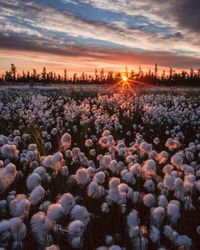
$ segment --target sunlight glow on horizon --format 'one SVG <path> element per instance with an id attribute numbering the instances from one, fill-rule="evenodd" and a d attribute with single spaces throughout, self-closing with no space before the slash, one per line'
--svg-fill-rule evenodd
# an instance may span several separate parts
<path id="1" fill-rule="evenodd" d="M 156 64 L 151 64 L 127 63 L 122 61 L 120 64 L 116 62 L 106 62 L 102 60 L 97 61 L 93 60 L 86 62 L 77 58 L 68 58 L 54 55 L 50 55 L 43 53 L 24 52 L 16 51 L 4 51 L 0 50 L 0 75 L 3 75 L 6 71 L 10 69 L 11 63 L 15 64 L 17 69 L 17 73 L 21 74 L 24 70 L 24 72 L 30 71 L 31 73 L 34 68 L 39 73 L 41 73 L 44 66 L 48 72 L 52 71 L 58 74 L 63 75 L 64 70 L 67 69 L 68 76 L 72 77 L 74 73 L 81 74 L 84 72 L 86 74 L 94 74 L 96 69 L 98 70 L 98 74 L 103 68 L 105 73 L 112 71 L 113 73 L 120 72 L 125 72 L 126 66 L 129 73 L 133 70 L 137 73 L 140 66 L 143 72 L 148 72 L 149 70 L 153 71 Z M 158 73 L 161 74 L 164 70 L 168 73 L 170 67 L 158 65 Z M 174 67 L 172 68 L 178 72 L 185 70 L 189 71 L 189 68 L 184 68 Z M 197 71 L 197 67 L 193 69 Z"/>

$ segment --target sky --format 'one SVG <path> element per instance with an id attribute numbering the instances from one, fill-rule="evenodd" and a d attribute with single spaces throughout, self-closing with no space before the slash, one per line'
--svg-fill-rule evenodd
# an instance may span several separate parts
<path id="1" fill-rule="evenodd" d="M 91 72 L 97 69 L 105 68 L 105 70 L 123 70 L 126 66 L 130 69 L 137 69 L 138 65 L 142 65 L 142 69 L 152 68 L 156 62 L 160 69 L 172 67 L 178 70 L 194 68 L 196 69 L 200 68 L 200 0 L 95 0 L 37 0 L 33 1 L 25 0 L 0 0 L 0 73 L 9 68 L 12 62 L 16 65 L 18 71 L 35 69 L 41 71 L 44 65 L 50 70 L 62 72 L 65 67 L 70 72 Z"/>

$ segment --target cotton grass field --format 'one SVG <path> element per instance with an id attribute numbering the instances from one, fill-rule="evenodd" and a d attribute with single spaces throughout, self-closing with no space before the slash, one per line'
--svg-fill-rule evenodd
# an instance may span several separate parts
<path id="1" fill-rule="evenodd" d="M 55 250 L 59 249 L 106 250 L 134 249 L 138 250 L 155 249 L 177 249 L 181 250 L 200 249 L 200 101 L 199 96 L 200 90 L 156 88 L 128 91 L 101 86 L 54 87 L 34 87 L 2 87 L 0 93 L 0 249 L 42 249 Z"/>

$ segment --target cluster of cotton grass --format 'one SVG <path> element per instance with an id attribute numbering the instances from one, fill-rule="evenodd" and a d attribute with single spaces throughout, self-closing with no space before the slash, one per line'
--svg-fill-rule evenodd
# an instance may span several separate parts
<path id="1" fill-rule="evenodd" d="M 200 104 L 197 97 L 182 96 L 167 94 L 144 94 L 139 96 L 117 95 L 79 96 L 75 93 L 72 97 L 59 90 L 42 90 L 36 89 L 29 92 L 25 90 L 7 90 L 0 95 L 0 237 L 0 249 L 95 249 L 101 250 L 140 249 L 199 249 L 200 225 L 199 209 L 200 205 Z"/>

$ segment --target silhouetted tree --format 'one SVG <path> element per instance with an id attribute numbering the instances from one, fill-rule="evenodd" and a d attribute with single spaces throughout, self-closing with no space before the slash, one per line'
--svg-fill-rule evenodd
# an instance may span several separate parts
<path id="1" fill-rule="evenodd" d="M 74 73 L 73 78 L 73 83 L 75 83 L 77 79 L 77 73 Z"/>
<path id="2" fill-rule="evenodd" d="M 28 83 L 30 80 L 30 71 L 27 71 L 26 80 Z"/>
<path id="3" fill-rule="evenodd" d="M 100 72 L 100 81 L 102 82 L 104 79 L 104 69 L 102 68 Z"/>
<path id="4" fill-rule="evenodd" d="M 45 81 L 47 76 L 46 69 L 44 66 L 42 74 L 42 80 Z"/>
<path id="5" fill-rule="evenodd" d="M 15 82 L 16 78 L 16 68 L 14 64 L 11 64 L 11 67 L 10 72 L 12 80 L 14 80 Z"/>
<path id="6" fill-rule="evenodd" d="M 36 81 L 37 73 L 36 74 L 36 69 L 33 69 L 33 81 Z"/>
<path id="7" fill-rule="evenodd" d="M 173 74 L 173 70 L 170 66 L 169 75 L 169 79 L 172 80 Z"/>
<path id="8" fill-rule="evenodd" d="M 10 71 L 6 71 L 5 76 L 5 81 L 9 81 L 8 82 L 12 80 L 12 75 Z"/>
<path id="9" fill-rule="evenodd" d="M 67 80 L 67 69 L 64 69 L 64 81 L 66 84 Z"/>
<path id="10" fill-rule="evenodd" d="M 57 83 L 67 83 L 92 84 L 114 84 L 120 81 L 122 76 L 125 73 L 127 77 L 131 80 L 138 82 L 144 82 L 157 85 L 170 86 L 182 86 L 187 85 L 200 87 L 200 68 L 196 71 L 192 68 L 188 71 L 183 71 L 179 73 L 173 70 L 171 66 L 168 73 L 164 70 L 159 74 L 158 70 L 158 66 L 156 62 L 154 71 L 148 70 L 147 72 L 143 72 L 140 64 L 137 71 L 131 70 L 129 73 L 127 66 L 124 73 L 120 72 L 116 72 L 110 71 L 106 73 L 102 68 L 99 73 L 96 68 L 94 74 L 86 74 L 83 72 L 79 77 L 76 72 L 71 78 L 67 76 L 67 71 L 68 70 L 64 69 L 64 74 L 62 78 L 60 74 L 57 74 L 52 71 L 47 72 L 46 67 L 44 67 L 41 73 L 37 73 L 35 68 L 32 71 L 30 75 L 30 71 L 19 73 L 16 69 L 15 65 L 11 63 L 11 68 L 4 73 L 2 73 L 0 78 L 0 82 L 16 82 L 21 83 L 26 82 L 30 82 L 31 84 L 43 82 L 48 83 L 48 82 Z"/>
<path id="11" fill-rule="evenodd" d="M 157 78 L 158 74 L 158 67 L 156 62 L 154 72 L 155 78 Z"/>

